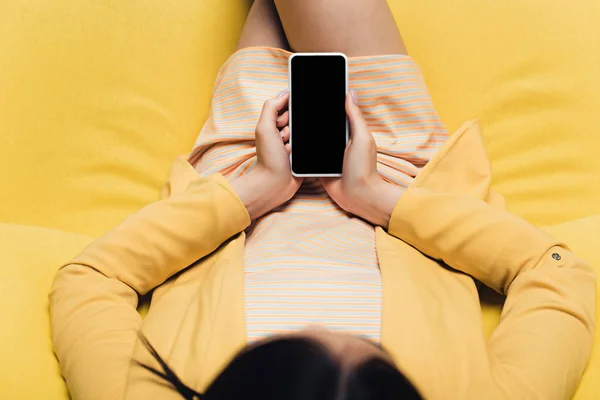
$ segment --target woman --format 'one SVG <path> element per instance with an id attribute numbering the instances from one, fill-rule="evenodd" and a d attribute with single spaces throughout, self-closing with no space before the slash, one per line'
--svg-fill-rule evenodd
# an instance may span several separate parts
<path id="1" fill-rule="evenodd" d="M 217 80 L 210 117 L 189 160 L 176 160 L 161 200 L 142 209 L 86 249 L 58 272 L 50 298 L 54 347 L 72 397 L 76 399 L 344 399 L 566 399 L 573 395 L 590 354 L 594 327 L 595 276 L 590 268 L 560 243 L 503 210 L 503 200 L 490 189 L 490 169 L 476 124 L 467 124 L 449 140 L 434 111 L 416 65 L 409 58 L 385 0 L 355 1 L 327 0 L 255 0 L 240 42 L 240 50 L 225 64 Z M 303 181 L 290 175 L 285 83 L 288 42 L 293 51 L 342 51 L 350 57 L 350 94 L 346 104 L 351 131 L 342 178 Z M 501 323 L 489 340 L 484 337 L 475 279 L 507 296 Z M 137 312 L 138 296 L 154 291 L 148 317 L 143 322 Z"/>

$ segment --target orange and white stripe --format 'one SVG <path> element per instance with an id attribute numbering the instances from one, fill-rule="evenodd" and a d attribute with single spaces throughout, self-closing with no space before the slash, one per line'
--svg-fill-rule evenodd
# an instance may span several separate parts
<path id="1" fill-rule="evenodd" d="M 245 251 L 245 293 L 248 340 L 252 342 L 270 335 L 298 330 L 309 324 L 323 324 L 332 330 L 350 333 L 378 341 L 380 333 L 381 307 L 381 281 L 375 245 L 374 228 L 367 223 L 346 213 L 333 203 L 316 179 L 306 181 L 292 200 L 248 227 Z M 376 140 L 378 152 L 378 171 L 388 181 L 405 188 L 446 139 L 447 134 L 436 113 L 418 67 L 409 57 L 393 55 L 349 58 L 349 87 L 357 92 L 360 106 Z M 274 96 L 288 85 L 288 58 L 291 53 L 279 49 L 249 48 L 238 51 L 223 66 L 215 84 L 210 117 L 199 136 L 189 160 L 202 176 L 220 172 L 227 178 L 241 175 L 251 169 L 255 162 L 254 131 L 264 100 Z"/>

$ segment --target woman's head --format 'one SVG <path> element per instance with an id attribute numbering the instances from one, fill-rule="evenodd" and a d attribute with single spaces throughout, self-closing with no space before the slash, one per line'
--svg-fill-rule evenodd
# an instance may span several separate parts
<path id="1" fill-rule="evenodd" d="M 190 399 L 194 398 L 212 400 L 269 400 L 273 399 L 298 400 L 351 400 L 422 399 L 412 385 L 398 370 L 384 351 L 373 343 L 349 335 L 332 333 L 325 330 L 311 328 L 291 335 L 273 337 L 249 346 L 241 351 L 214 380 L 203 394 L 197 393 L 185 386 L 159 357 L 149 343 L 145 342 L 153 354 L 161 363 L 164 373 L 148 367 L 146 368 L 170 382 L 184 397 Z"/>

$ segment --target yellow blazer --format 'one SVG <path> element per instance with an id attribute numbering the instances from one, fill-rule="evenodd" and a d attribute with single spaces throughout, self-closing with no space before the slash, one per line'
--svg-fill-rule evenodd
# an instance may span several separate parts
<path id="1" fill-rule="evenodd" d="M 519 218 L 505 212 L 502 198 L 490 189 L 490 166 L 476 122 L 462 127 L 417 176 L 395 207 L 387 232 L 376 227 L 376 243 L 382 277 L 382 342 L 400 369 L 427 399 L 542 399 L 566 399 L 572 397 L 590 356 L 595 322 L 595 274 L 589 266 L 556 240 Z M 247 211 L 225 178 L 218 174 L 202 179 L 182 158 L 175 162 L 161 200 L 144 208 L 96 241 L 58 272 L 50 296 L 54 348 L 73 399 L 179 399 L 178 395 L 142 369 L 132 365 L 132 359 L 156 365 L 136 337 L 140 328 L 185 384 L 202 391 L 246 342 L 243 253 L 245 230 L 250 221 Z M 500 323 L 490 339 L 485 340 L 477 288 L 473 278 L 507 296 Z M 148 315 L 143 321 L 136 309 L 139 297 L 154 290 Z"/>

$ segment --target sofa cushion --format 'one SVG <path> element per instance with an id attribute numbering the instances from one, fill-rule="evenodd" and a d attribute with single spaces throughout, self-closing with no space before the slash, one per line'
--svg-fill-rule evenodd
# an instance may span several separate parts
<path id="1" fill-rule="evenodd" d="M 92 241 L 91 237 L 44 228 L 0 223 L 0 301 L 1 306 L 0 353 L 3 361 L 0 365 L 0 377 L 1 399 L 42 399 L 55 400 L 68 398 L 66 387 L 60 375 L 59 368 L 53 353 L 50 335 L 50 324 L 48 312 L 48 295 L 55 272 L 63 263 L 67 262 Z"/>
<path id="2" fill-rule="evenodd" d="M 584 0 L 568 2 L 539 0 L 504 0 L 500 1 L 464 0 L 389 0 L 406 41 L 409 52 L 420 64 L 440 115 L 450 131 L 455 131 L 464 121 L 476 118 L 482 121 L 486 145 L 493 163 L 494 187 L 505 195 L 510 210 L 540 226 L 552 225 L 600 213 L 600 75 L 597 71 L 600 64 L 599 26 L 600 1 Z"/>
<path id="3" fill-rule="evenodd" d="M 142 206 L 158 198 L 159 190 L 174 156 L 189 152 L 207 114 L 213 82 L 220 66 L 234 50 L 250 3 L 238 0 L 189 0 L 167 1 L 133 0 L 2 0 L 0 4 L 0 172 L 1 191 L 0 221 L 42 226 L 91 235 L 99 235 Z"/>

